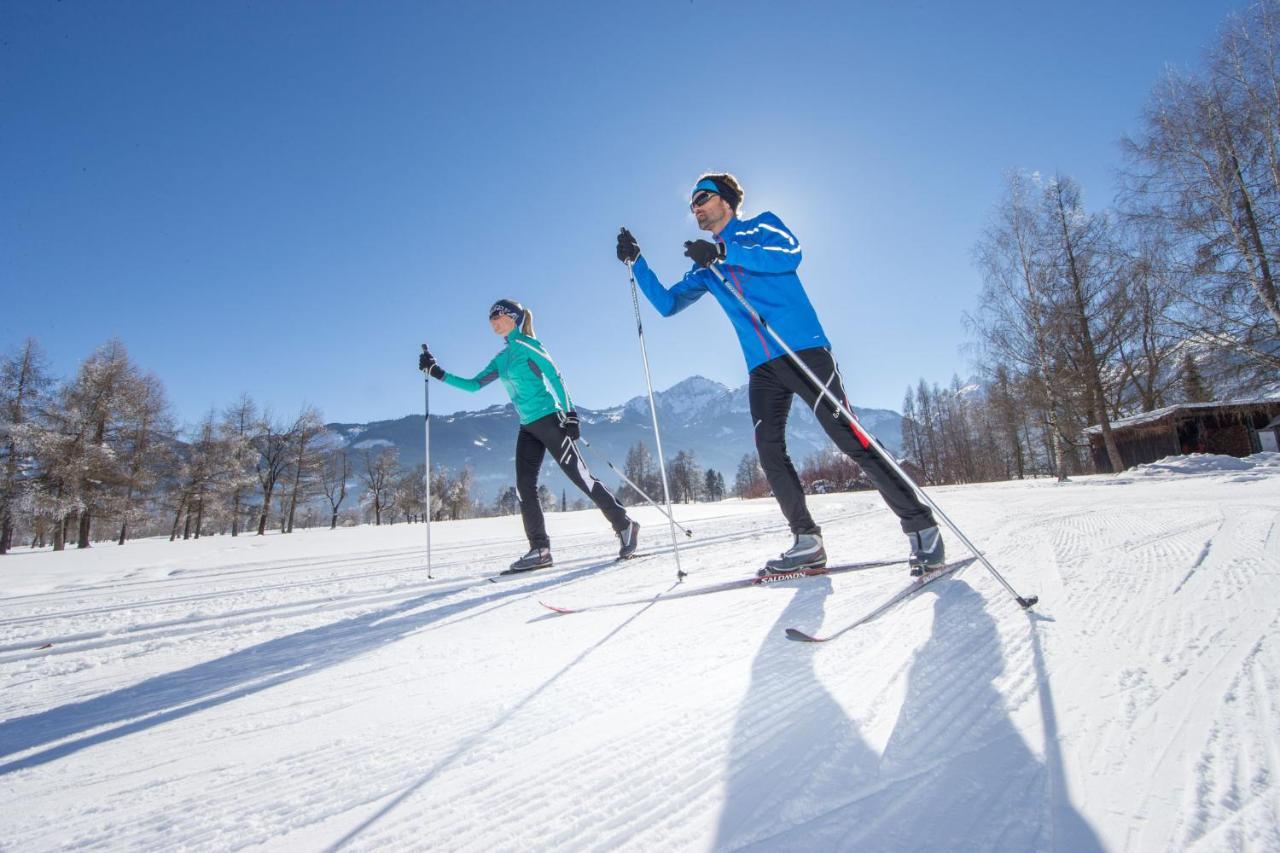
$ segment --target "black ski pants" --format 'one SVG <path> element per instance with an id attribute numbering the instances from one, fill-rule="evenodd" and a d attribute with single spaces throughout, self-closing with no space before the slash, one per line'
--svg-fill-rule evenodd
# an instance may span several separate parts
<path id="1" fill-rule="evenodd" d="M 838 448 L 858 464 L 872 481 L 888 505 L 899 517 L 903 531 L 909 533 L 934 526 L 935 522 L 931 512 L 917 497 L 909 484 L 882 460 L 878 453 L 862 440 L 837 409 L 784 354 L 752 369 L 749 382 L 749 406 L 755 429 L 755 439 L 761 466 L 793 533 L 821 533 L 808 510 L 803 488 L 786 448 L 785 431 L 793 396 L 799 396 L 814 412 L 820 425 Z M 837 398 L 848 406 L 840 375 L 831 352 L 823 347 L 800 350 L 797 355 Z"/>
<path id="2" fill-rule="evenodd" d="M 516 487 L 520 502 L 523 524 L 531 548 L 546 548 L 550 545 L 538 496 L 538 476 L 546 451 L 550 450 L 565 475 L 596 504 L 609 521 L 616 533 L 626 530 L 630 522 L 625 510 L 612 493 L 592 475 L 561 424 L 557 414 L 553 413 L 521 427 L 516 441 Z"/>

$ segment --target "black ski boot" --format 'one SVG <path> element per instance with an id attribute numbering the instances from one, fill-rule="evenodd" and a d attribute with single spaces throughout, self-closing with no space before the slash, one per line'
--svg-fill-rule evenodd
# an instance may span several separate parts
<path id="1" fill-rule="evenodd" d="M 822 569 L 826 567 L 827 557 L 820 534 L 796 534 L 793 546 L 777 558 L 767 562 L 764 568 L 757 573 L 759 577 L 764 577 L 791 574 Z"/>
<path id="2" fill-rule="evenodd" d="M 553 562 L 550 548 L 531 548 L 524 556 L 512 563 L 509 569 L 502 574 L 509 574 L 529 571 L 552 566 Z"/>
<path id="3" fill-rule="evenodd" d="M 624 530 L 616 533 L 620 541 L 620 550 L 617 559 L 622 560 L 630 558 L 635 552 L 638 544 L 638 533 L 641 526 L 636 522 L 629 519 L 628 527 Z"/>
<path id="4" fill-rule="evenodd" d="M 941 568 L 946 564 L 944 543 L 940 535 L 939 527 L 935 526 L 908 534 L 911 547 L 911 553 L 909 558 L 910 574 L 916 578 Z"/>

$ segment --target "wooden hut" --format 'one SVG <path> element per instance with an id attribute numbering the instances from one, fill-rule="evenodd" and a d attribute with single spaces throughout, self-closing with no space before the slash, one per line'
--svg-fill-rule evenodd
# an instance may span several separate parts
<path id="1" fill-rule="evenodd" d="M 1277 416 L 1262 429 L 1258 432 L 1263 451 L 1280 452 L 1280 416 Z"/>
<path id="2" fill-rule="evenodd" d="M 1112 431 L 1126 467 L 1152 462 L 1167 456 L 1194 453 L 1211 453 L 1243 457 L 1264 450 L 1274 450 L 1280 416 L 1280 398 L 1262 398 L 1169 406 L 1112 422 Z M 1096 470 L 1105 474 L 1113 471 L 1104 445 L 1101 426 L 1094 425 L 1085 429 Z"/>

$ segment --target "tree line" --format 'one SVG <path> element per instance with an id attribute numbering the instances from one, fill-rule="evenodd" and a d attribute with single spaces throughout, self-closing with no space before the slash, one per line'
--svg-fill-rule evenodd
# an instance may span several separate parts
<path id="1" fill-rule="evenodd" d="M 1081 436 L 1084 426 L 1100 425 L 1103 446 L 1113 471 L 1125 468 L 1111 425 L 1120 418 L 1176 403 L 1209 401 L 1223 388 L 1235 393 L 1264 392 L 1280 374 L 1280 300 L 1275 279 L 1280 253 L 1280 2 L 1266 0 L 1229 19 L 1198 72 L 1168 72 L 1151 94 L 1138 133 L 1123 140 L 1125 163 L 1119 196 L 1111 209 L 1089 209 L 1079 184 L 1068 176 L 1019 171 L 1007 174 L 1000 199 L 973 252 L 983 279 L 980 307 L 965 318 L 977 342 L 982 380 L 974 385 L 927 386 L 923 380 L 904 397 L 904 452 L 919 463 L 926 484 L 1089 472 L 1092 462 Z"/>
<path id="2" fill-rule="evenodd" d="M 391 448 L 352 449 L 326 428 L 320 410 L 305 404 L 294 417 L 280 418 L 246 394 L 220 411 L 211 411 L 192 427 L 177 426 L 160 379 L 133 363 L 123 343 L 114 339 L 95 350 L 65 382 L 54 381 L 39 343 L 30 339 L 0 360 L 0 555 L 18 544 L 62 550 L 70 543 L 85 549 L 93 543 L 167 534 L 171 540 L 197 538 L 211 533 L 264 535 L 269 528 L 292 534 L 294 527 L 422 519 L 426 508 L 422 466 L 404 471 Z M 469 471 L 453 478 L 442 469 L 440 497 L 433 495 L 433 510 L 441 516 L 457 511 L 457 499 L 466 500 Z M 360 502 L 353 506 L 348 499 L 357 486 L 364 486 Z"/>
<path id="3" fill-rule="evenodd" d="M 682 450 L 667 463 L 668 482 L 673 502 L 720 501 L 731 495 L 745 500 L 768 496 L 771 491 L 755 452 L 746 453 L 740 458 L 731 491 L 727 486 L 724 476 L 715 469 L 701 467 L 692 451 Z M 806 458 L 798 473 L 806 490 L 813 493 L 860 490 L 875 487 L 855 463 L 834 447 L 829 447 Z M 624 476 L 657 502 L 662 500 L 661 473 L 652 454 L 643 442 L 637 442 L 628 452 L 624 466 Z M 645 502 L 638 490 L 624 481 L 617 494 L 619 500 L 628 505 Z"/>
<path id="4" fill-rule="evenodd" d="M 245 394 L 219 411 L 211 410 L 196 425 L 178 426 L 160 379 L 132 361 L 123 342 L 112 339 L 94 351 L 68 380 L 55 381 L 39 343 L 29 340 L 0 359 L 0 555 L 19 545 L 56 550 L 163 535 L 172 540 L 218 535 L 292 533 L 298 527 L 421 522 L 428 511 L 436 521 L 518 513 L 519 499 L 512 485 L 488 502 L 477 497 L 472 470 L 432 466 L 429 511 L 423 465 L 404 467 L 394 446 L 351 447 L 326 427 L 320 410 L 306 404 L 293 416 L 280 418 Z M 724 478 L 715 470 L 702 470 L 690 451 L 681 451 L 667 464 L 675 501 L 721 500 L 726 494 Z M 629 476 L 659 500 L 662 493 L 656 465 L 642 444 L 628 455 Z M 543 484 L 537 496 L 545 510 L 585 509 L 589 505 L 580 495 L 554 494 Z M 631 504 L 643 500 L 626 486 L 619 497 Z M 359 502 L 349 500 L 359 490 Z"/>

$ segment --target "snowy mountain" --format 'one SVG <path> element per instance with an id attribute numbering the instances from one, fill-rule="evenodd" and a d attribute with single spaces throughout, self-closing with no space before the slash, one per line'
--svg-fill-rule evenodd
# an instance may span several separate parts
<path id="1" fill-rule="evenodd" d="M 742 455 L 755 452 L 752 425 L 750 420 L 746 384 L 735 389 L 696 375 L 655 394 L 664 449 L 669 460 L 681 450 L 692 451 L 702 467 L 719 470 L 730 486 Z M 489 499 L 514 481 L 513 466 L 514 444 L 519 425 L 513 406 L 507 404 L 431 417 L 432 462 L 455 470 L 471 465 L 480 498 Z M 628 448 L 643 440 L 656 456 L 647 396 L 641 395 L 613 408 L 598 410 L 579 408 L 584 433 L 596 455 L 623 466 Z M 411 467 L 422 463 L 425 454 L 422 415 L 410 415 L 400 419 L 362 424 L 336 423 L 327 425 L 354 450 L 391 445 L 399 450 L 401 463 Z M 806 405 L 794 405 L 788 431 L 790 453 L 797 466 L 830 444 Z M 895 453 L 901 446 L 901 415 L 887 410 L 853 407 L 863 425 Z M 557 494 L 569 484 L 554 465 L 545 465 L 542 480 Z M 595 474 L 612 487 L 618 480 L 604 464 L 587 457 Z"/>

